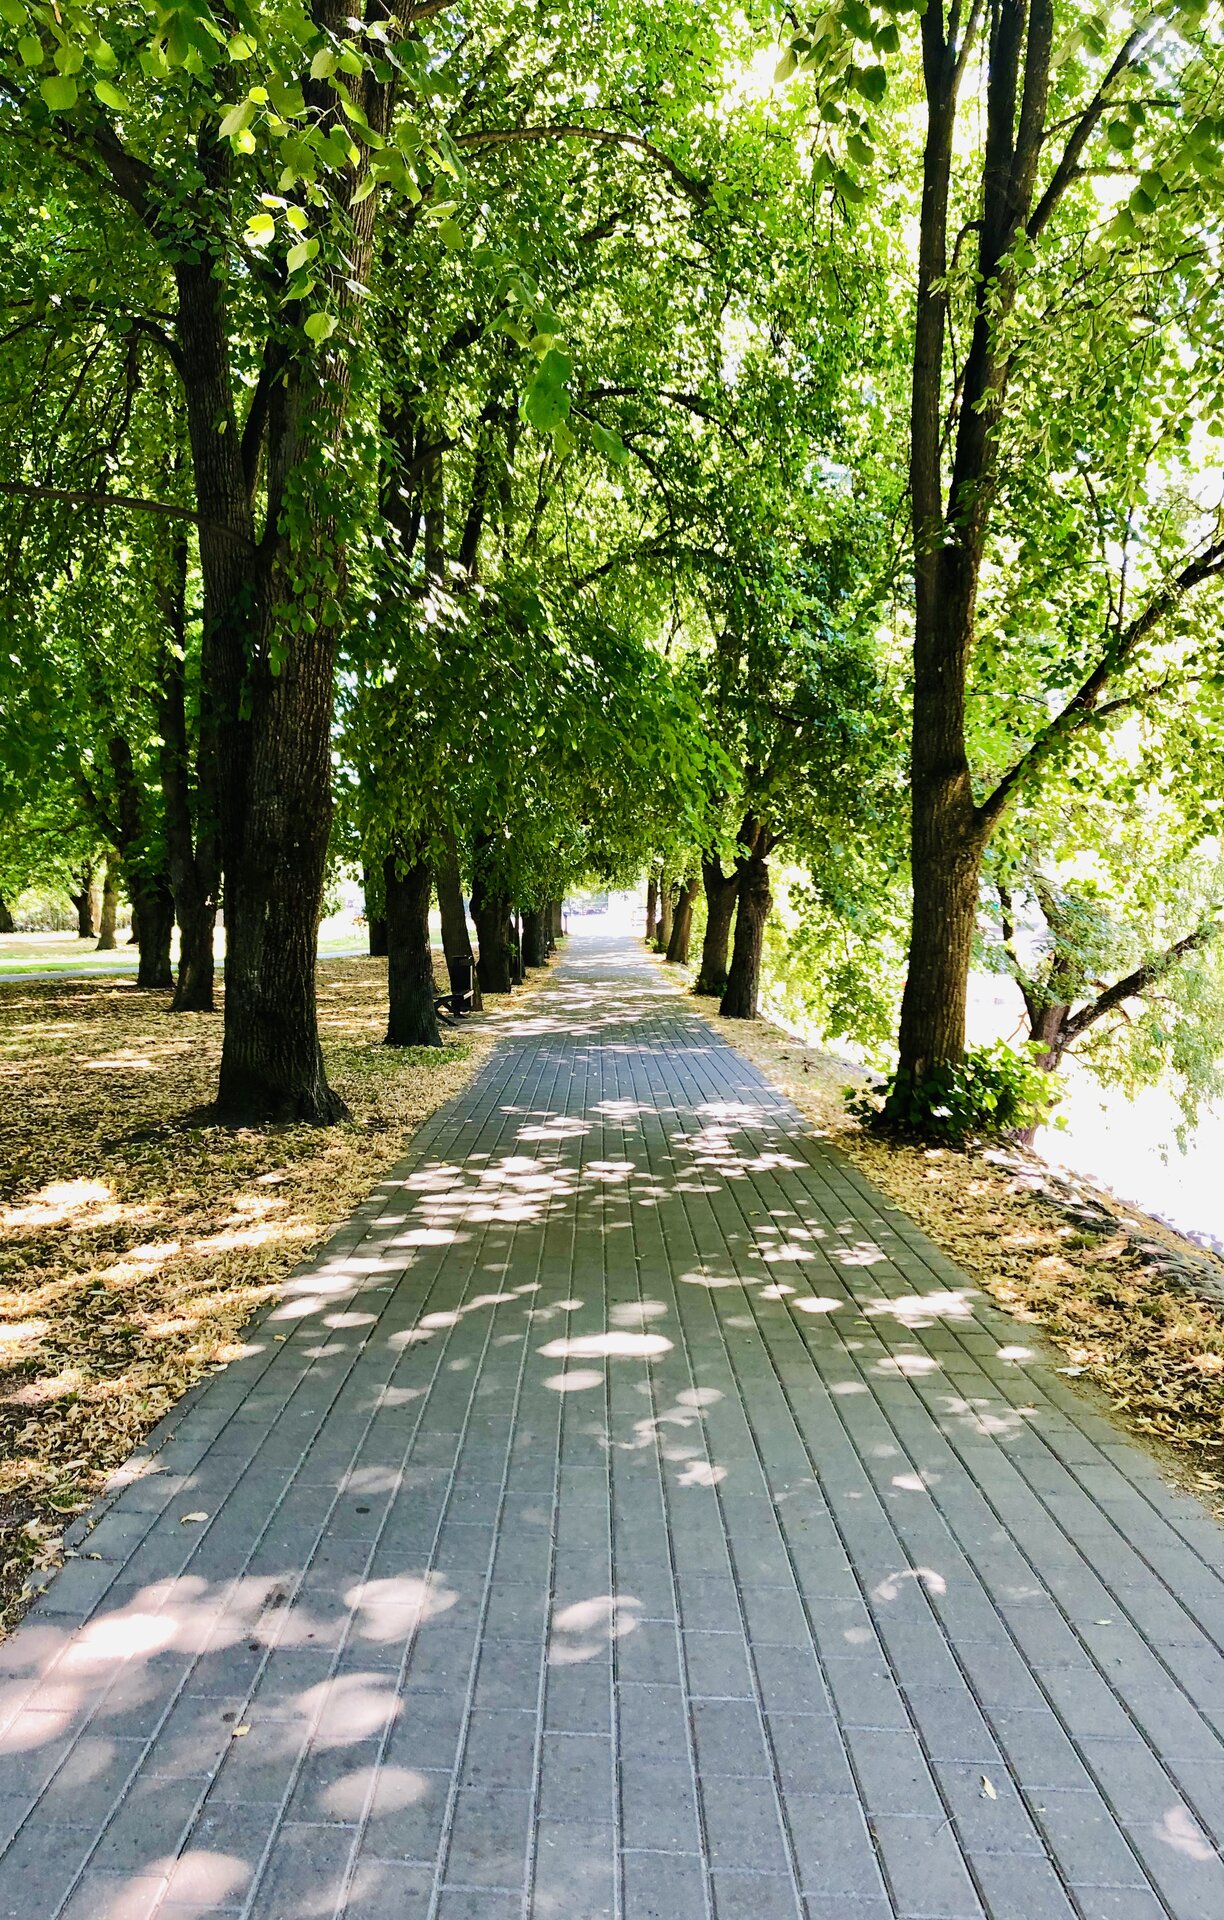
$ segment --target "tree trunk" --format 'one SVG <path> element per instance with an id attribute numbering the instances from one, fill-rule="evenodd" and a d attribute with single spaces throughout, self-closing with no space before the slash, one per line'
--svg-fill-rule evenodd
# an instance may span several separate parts
<path id="1" fill-rule="evenodd" d="M 670 942 L 674 918 L 675 886 L 665 875 L 660 886 L 658 924 L 657 928 L 656 951 L 660 953 L 666 953 Z"/>
<path id="2" fill-rule="evenodd" d="M 212 898 L 192 899 L 180 901 L 176 909 L 180 940 L 178 969 L 171 1009 L 175 1012 L 212 1012 L 214 1008 L 215 966 L 214 942 L 217 908 Z"/>
<path id="3" fill-rule="evenodd" d="M 553 903 L 552 910 L 553 918 L 552 922 L 554 941 L 558 941 L 565 937 L 564 914 L 564 902 L 561 898 Z"/>
<path id="4" fill-rule="evenodd" d="M 750 1019 L 757 1018 L 759 988 L 764 932 L 772 901 L 767 857 L 762 834 L 755 850 L 745 865 L 738 892 L 732 960 L 719 1010 L 723 1017 Z"/>
<path id="5" fill-rule="evenodd" d="M 658 880 L 653 872 L 648 876 L 647 889 L 645 940 L 649 946 L 656 940 L 657 930 Z"/>
<path id="6" fill-rule="evenodd" d="M 471 903 L 472 917 L 476 928 L 478 945 L 477 977 L 483 992 L 510 993 L 513 983 L 511 930 L 510 925 L 512 904 L 508 896 L 492 883 L 486 870 L 489 858 L 489 843 L 486 836 L 478 836 L 474 858 L 475 871 Z"/>
<path id="7" fill-rule="evenodd" d="M 1043 1005 L 1029 1004 L 1030 1040 L 1042 1050 L 1035 1057 L 1035 1063 L 1049 1073 L 1054 1073 L 1060 1064 L 1066 1044 L 1065 1023 L 1071 1012 L 1070 1004 L 1055 1002 Z M 1038 1130 L 1036 1126 L 1017 1129 L 1015 1137 L 1018 1143 L 1027 1147 L 1033 1147 Z"/>
<path id="8" fill-rule="evenodd" d="M 460 974 L 470 971 L 473 997 L 471 1005 L 473 1011 L 481 1010 L 482 1002 L 464 901 L 457 843 L 453 832 L 447 830 L 443 836 L 443 853 L 437 867 L 436 882 L 440 916 L 442 944 L 452 990 L 456 991 L 460 984 Z"/>
<path id="9" fill-rule="evenodd" d="M 77 914 L 77 937 L 81 939 L 93 939 L 97 932 L 94 909 L 93 880 L 93 863 L 86 863 L 78 877 L 77 891 L 71 892 L 69 896 Z"/>
<path id="10" fill-rule="evenodd" d="M 116 929 L 118 906 L 118 876 L 116 860 L 112 857 L 106 862 L 96 951 L 113 951 L 116 947 Z"/>
<path id="11" fill-rule="evenodd" d="M 130 905 L 128 946 L 139 946 L 140 941 L 138 911 L 134 901 Z"/>
<path id="12" fill-rule="evenodd" d="M 720 863 L 714 859 L 702 859 L 702 876 L 707 902 L 707 917 L 699 973 L 693 989 L 696 994 L 720 997 L 726 991 L 731 931 L 741 879 L 740 866 L 728 875 L 723 874 Z"/>
<path id="13" fill-rule="evenodd" d="M 912 801 L 912 843 L 913 917 L 898 1041 L 899 1069 L 912 1080 L 922 1080 L 933 1067 L 959 1059 L 964 1051 L 967 992 L 977 914 L 984 840 L 976 822 L 967 769 L 959 775 L 924 768 L 922 777 L 915 777 Z M 929 758 L 916 731 L 914 757 L 916 763 Z"/>
<path id="14" fill-rule="evenodd" d="M 0 934 L 13 934 L 16 930 L 15 922 L 10 908 L 4 898 L 0 895 Z"/>
<path id="15" fill-rule="evenodd" d="M 370 866 L 362 864 L 363 903 L 367 924 L 369 953 L 371 957 L 388 957 L 388 934 L 381 880 Z"/>
<path id="16" fill-rule="evenodd" d="M 214 731 L 204 716 L 211 706 L 204 687 L 200 687 L 198 735 L 193 789 L 186 686 L 188 549 L 186 537 L 176 534 L 171 541 L 168 566 L 159 585 L 159 599 L 166 625 L 168 644 L 164 647 L 160 704 L 160 779 L 169 877 L 180 931 L 179 963 L 171 1012 L 211 1012 L 214 1007 L 214 934 L 220 887 L 219 852 L 217 837 L 216 746 Z"/>
<path id="17" fill-rule="evenodd" d="M 688 964 L 694 908 L 700 881 L 694 876 L 682 883 L 677 899 L 673 917 L 671 936 L 666 949 L 666 958 L 670 963 Z"/>
<path id="18" fill-rule="evenodd" d="M 429 911 L 433 878 L 427 858 L 419 857 L 409 864 L 392 854 L 384 863 L 384 882 L 389 943 L 388 968 L 389 1016 L 386 1045 L 436 1047 L 441 1045 L 435 1001 L 436 991 L 429 934 Z"/>
<path id="19" fill-rule="evenodd" d="M 522 950 L 524 967 L 543 967 L 547 960 L 547 948 L 545 932 L 545 911 L 531 909 L 524 912 L 522 923 Z"/>
<path id="20" fill-rule="evenodd" d="M 174 925 L 174 900 L 168 877 L 164 872 L 149 873 L 134 869 L 129 872 L 129 888 L 139 929 L 139 960 L 136 985 L 141 988 L 162 990 L 172 988 L 171 943 Z"/>

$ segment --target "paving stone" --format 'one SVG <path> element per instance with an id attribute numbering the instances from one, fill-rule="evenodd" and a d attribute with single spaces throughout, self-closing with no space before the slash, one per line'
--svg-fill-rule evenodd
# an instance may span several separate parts
<path id="1" fill-rule="evenodd" d="M 623 1920 L 709 1920 L 705 1873 L 701 1857 L 695 1855 L 626 1852 L 623 1856 Z"/>
<path id="2" fill-rule="evenodd" d="M 0 1655 L 0 1920 L 98 1920 L 121 1890 L 164 1920 L 327 1918 L 347 1886 L 346 1920 L 605 1920 L 717 1920 L 1219 1920 L 1223 1913 L 1224 1533 L 1074 1393 L 1028 1330 L 1018 1330 L 716 1035 L 655 962 L 591 929 L 574 940 L 527 1021 L 517 1000 L 490 1061 L 291 1288 L 313 1310 L 192 1391 L 142 1448 L 118 1497 Z M 914 1297 L 956 1292 L 955 1320 Z M 212 1517 L 196 1532 L 178 1524 L 187 1504 Z M 999 1357 L 1016 1343 L 1035 1349 L 1022 1368 Z"/>

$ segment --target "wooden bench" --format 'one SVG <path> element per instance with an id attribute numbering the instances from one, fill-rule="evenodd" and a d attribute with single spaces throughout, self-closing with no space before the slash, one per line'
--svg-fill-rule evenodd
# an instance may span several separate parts
<path id="1" fill-rule="evenodd" d="M 450 981 L 450 990 L 446 993 L 435 996 L 435 1008 L 437 1013 L 456 1022 L 473 1011 L 475 995 L 473 963 L 467 958 L 453 959 L 447 958 L 445 963 Z"/>

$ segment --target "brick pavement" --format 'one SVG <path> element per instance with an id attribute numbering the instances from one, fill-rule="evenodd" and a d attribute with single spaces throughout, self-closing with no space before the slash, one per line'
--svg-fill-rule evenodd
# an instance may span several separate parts
<path id="1" fill-rule="evenodd" d="M 246 1356 L 190 1394 L 126 1470 L 108 1510 L 0 1654 L 0 1915 L 30 1920 L 508 1920 L 982 1920 L 1220 1920 L 1224 1913 L 1224 1533 L 1054 1372 L 1048 1356 L 800 1121 L 754 1067 L 728 1048 L 639 949 L 583 930 L 551 985 L 513 1011 L 492 1060 L 251 1333 Z"/>

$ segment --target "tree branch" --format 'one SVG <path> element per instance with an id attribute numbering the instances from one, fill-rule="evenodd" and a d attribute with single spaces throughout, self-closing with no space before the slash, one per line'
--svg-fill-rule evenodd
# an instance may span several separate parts
<path id="1" fill-rule="evenodd" d="M 1209 945 L 1224 933 L 1224 922 L 1215 921 L 1206 924 L 1133 971 L 1100 994 L 1096 1000 L 1064 1023 L 1063 1046 L 1069 1047 L 1098 1021 L 1130 999 L 1139 997 L 1165 977 L 1189 954 Z"/>
<path id="2" fill-rule="evenodd" d="M 597 144 L 618 145 L 641 151 L 659 164 L 680 190 L 698 206 L 707 204 L 710 194 L 709 183 L 687 173 L 668 155 L 641 136 L 613 129 L 594 128 L 574 123 L 487 130 L 455 136 L 452 143 L 457 147 L 472 150 L 515 144 L 570 139 L 584 140 Z"/>
<path id="3" fill-rule="evenodd" d="M 96 491 L 67 489 L 12 482 L 0 482 L 0 495 L 4 494 L 27 498 L 52 500 L 76 505 L 95 505 L 145 511 L 165 517 L 188 521 L 197 526 L 208 525 L 247 546 L 253 545 L 245 537 L 217 522 L 210 522 L 190 508 L 136 497 Z"/>
<path id="4" fill-rule="evenodd" d="M 1116 634 L 1113 644 L 1107 647 L 1090 673 L 977 809 L 979 821 L 987 832 L 993 831 L 1008 809 L 1019 787 L 1068 739 L 1101 711 L 1100 696 L 1148 637 L 1188 593 L 1204 581 L 1224 575 L 1224 536 L 1215 540 L 1149 601 L 1145 609 Z"/>

